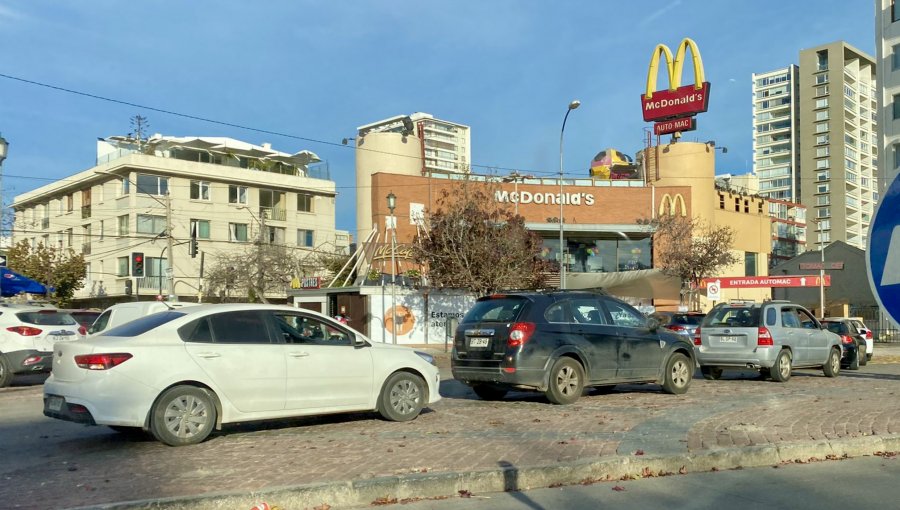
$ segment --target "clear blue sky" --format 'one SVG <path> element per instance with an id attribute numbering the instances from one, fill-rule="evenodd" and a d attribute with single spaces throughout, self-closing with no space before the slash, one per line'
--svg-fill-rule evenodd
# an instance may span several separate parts
<path id="1" fill-rule="evenodd" d="M 584 104 L 569 117 L 565 138 L 566 174 L 585 175 L 595 153 L 610 146 L 633 155 L 641 146 L 644 126 L 639 108 L 651 52 L 659 42 L 675 47 L 686 35 L 698 43 L 712 88 L 709 112 L 698 116 L 698 131 L 684 135 L 687 140 L 713 140 L 730 150 L 718 157 L 717 172 L 742 173 L 751 169 L 751 74 L 798 62 L 798 50 L 841 39 L 867 52 L 874 53 L 874 2 L 870 0 L 786 1 L 613 1 L 461 0 L 453 2 L 335 1 L 159 0 L 154 2 L 26 0 L 0 0 L 0 73 L 157 108 L 328 142 L 318 143 L 225 127 L 73 95 L 0 77 L 0 133 L 12 144 L 3 169 L 3 192 L 7 198 L 94 166 L 96 138 L 130 132 L 129 117 L 140 113 L 150 120 L 150 131 L 176 136 L 229 136 L 254 143 L 271 142 L 274 148 L 288 153 L 309 148 L 328 161 L 339 191 L 337 227 L 355 230 L 354 150 L 339 146 L 341 138 L 355 135 L 355 127 L 393 115 L 422 111 L 472 127 L 472 163 L 516 169 L 531 173 L 558 172 L 559 129 L 569 101 L 576 98 Z"/>

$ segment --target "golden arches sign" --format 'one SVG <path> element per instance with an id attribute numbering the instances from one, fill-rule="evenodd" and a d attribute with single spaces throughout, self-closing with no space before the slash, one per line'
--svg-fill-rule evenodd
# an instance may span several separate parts
<path id="1" fill-rule="evenodd" d="M 673 196 L 667 193 L 661 199 L 658 212 L 659 216 L 667 214 L 674 217 L 680 208 L 680 216 L 685 217 L 687 216 L 687 211 L 685 201 L 682 194 L 678 193 Z"/>
<path id="2" fill-rule="evenodd" d="M 674 91 L 681 86 L 684 62 L 687 50 L 691 50 L 695 80 L 694 86 L 695 90 L 702 90 L 705 79 L 703 63 L 696 43 L 691 38 L 685 38 L 680 43 L 674 57 L 670 49 L 664 44 L 658 44 L 655 49 L 651 58 L 647 81 L 646 98 L 651 99 L 656 88 L 660 56 L 665 58 L 669 84 L 668 91 Z"/>

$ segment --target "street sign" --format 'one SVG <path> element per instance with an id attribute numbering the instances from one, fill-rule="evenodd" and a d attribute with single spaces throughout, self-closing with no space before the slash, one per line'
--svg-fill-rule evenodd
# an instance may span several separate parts
<path id="1" fill-rule="evenodd" d="M 822 270 L 824 265 L 820 262 L 813 262 L 811 263 L 799 263 L 799 269 L 804 270 Z M 829 270 L 844 270 L 844 262 L 825 262 L 824 269 Z"/>
<path id="2" fill-rule="evenodd" d="M 701 285 L 707 285 L 711 282 L 717 283 L 720 288 L 763 288 L 804 287 L 820 287 L 820 277 L 817 275 L 801 275 L 799 276 L 761 277 L 718 277 L 714 280 L 710 279 L 705 279 L 701 280 Z M 830 286 L 830 275 L 825 275 L 824 286 Z"/>
<path id="3" fill-rule="evenodd" d="M 6 255 L 0 255 L 0 267 L 6 267 L 7 265 L 7 259 Z"/>
<path id="4" fill-rule="evenodd" d="M 889 186 L 877 206 L 874 218 L 870 226 L 867 249 L 866 250 L 868 279 L 874 295 L 882 310 L 890 316 L 895 323 L 900 323 L 900 175 L 898 175 Z"/>
<path id="5" fill-rule="evenodd" d="M 706 282 L 707 299 L 715 301 L 719 301 L 721 299 L 720 292 L 720 281 L 716 280 L 717 281 L 710 281 Z"/>

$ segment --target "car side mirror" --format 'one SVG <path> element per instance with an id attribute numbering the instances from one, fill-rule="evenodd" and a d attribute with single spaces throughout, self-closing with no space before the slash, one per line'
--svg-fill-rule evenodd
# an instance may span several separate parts
<path id="1" fill-rule="evenodd" d="M 652 317 L 647 319 L 646 325 L 648 329 L 652 332 L 656 332 L 660 327 L 660 321 L 657 319 Z"/>
<path id="2" fill-rule="evenodd" d="M 355 335 L 351 335 L 351 344 L 352 344 L 354 348 L 361 348 L 366 347 L 369 345 L 366 341 L 359 337 Z"/>

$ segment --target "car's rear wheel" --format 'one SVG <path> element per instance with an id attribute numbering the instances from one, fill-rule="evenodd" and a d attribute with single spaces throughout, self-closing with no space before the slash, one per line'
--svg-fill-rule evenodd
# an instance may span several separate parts
<path id="1" fill-rule="evenodd" d="M 11 364 L 8 359 L 4 354 L 0 353 L 0 388 L 5 387 L 10 385 L 13 379 L 14 374 L 13 373 Z"/>
<path id="2" fill-rule="evenodd" d="M 378 410 L 380 415 L 387 420 L 400 422 L 412 420 L 418 416 L 424 407 L 426 399 L 426 386 L 422 378 L 414 374 L 406 372 L 396 372 L 390 376 L 384 385 L 380 397 Z"/>
<path id="3" fill-rule="evenodd" d="M 823 371 L 826 377 L 837 377 L 840 372 L 840 354 L 837 348 L 832 349 L 826 362 L 823 367 Z"/>
<path id="4" fill-rule="evenodd" d="M 672 394 L 684 394 L 688 389 L 692 380 L 693 368 L 688 357 L 681 353 L 674 353 L 669 359 L 666 366 L 666 370 L 662 386 L 663 390 L 667 393 Z"/>
<path id="5" fill-rule="evenodd" d="M 782 349 L 777 356 L 774 364 L 770 371 L 771 378 L 776 382 L 785 382 L 791 378 L 791 353 L 786 349 Z"/>
<path id="6" fill-rule="evenodd" d="M 717 380 L 721 378 L 723 371 L 723 369 L 719 367 L 711 367 L 701 367 L 701 372 L 704 378 L 708 380 Z"/>
<path id="7" fill-rule="evenodd" d="M 866 347 L 866 343 L 864 342 L 858 347 L 857 354 L 857 358 L 858 356 L 860 366 L 865 366 L 867 363 Z"/>
<path id="8" fill-rule="evenodd" d="M 853 355 L 846 367 L 850 370 L 859 370 L 860 364 L 860 357 L 858 349 Z M 830 356 L 829 359 L 830 362 Z"/>
<path id="9" fill-rule="evenodd" d="M 581 365 L 574 359 L 567 357 L 561 357 L 553 365 L 550 372 L 550 376 L 549 385 L 545 395 L 552 403 L 560 405 L 565 405 L 573 403 L 579 399 L 582 393 L 584 385 L 584 371 Z"/>
<path id="10" fill-rule="evenodd" d="M 501 386 L 489 384 L 479 384 L 472 386 L 472 389 L 477 396 L 483 400 L 491 401 L 492 400 L 500 400 L 508 393 L 508 389 Z"/>
<path id="11" fill-rule="evenodd" d="M 170 446 L 182 446 L 200 443 L 209 436 L 216 424 L 217 412 L 214 399 L 208 390 L 193 386 L 176 386 L 165 391 L 159 398 L 152 409 L 151 426 L 151 432 L 158 440 Z"/>

